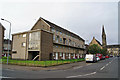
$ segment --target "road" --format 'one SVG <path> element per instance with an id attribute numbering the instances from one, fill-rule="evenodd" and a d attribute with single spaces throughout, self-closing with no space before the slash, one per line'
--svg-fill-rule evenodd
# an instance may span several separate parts
<path id="1" fill-rule="evenodd" d="M 17 78 L 32 79 L 48 78 L 118 78 L 118 61 L 120 60 L 120 56 L 119 58 L 117 57 L 113 57 L 105 60 L 102 60 L 96 63 L 89 63 L 83 66 L 79 66 L 71 68 L 72 69 L 60 70 L 47 71 L 43 70 L 38 71 L 34 71 L 28 70 L 30 71 L 19 70 L 3 69 L 3 78 Z"/>

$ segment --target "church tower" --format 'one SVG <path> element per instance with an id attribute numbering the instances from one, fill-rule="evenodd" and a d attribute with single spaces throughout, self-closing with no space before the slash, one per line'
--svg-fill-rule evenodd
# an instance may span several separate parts
<path id="1" fill-rule="evenodd" d="M 102 27 L 102 47 L 105 48 L 107 44 L 106 41 L 106 36 L 104 28 L 104 24 Z"/>

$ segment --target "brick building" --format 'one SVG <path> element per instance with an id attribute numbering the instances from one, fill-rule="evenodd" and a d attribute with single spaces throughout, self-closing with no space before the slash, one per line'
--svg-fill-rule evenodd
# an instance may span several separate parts
<path id="1" fill-rule="evenodd" d="M 4 30 L 5 30 L 4 26 L 0 23 L 0 59 L 2 57 L 3 51 L 3 47 L 4 35 Z"/>
<path id="2" fill-rule="evenodd" d="M 55 24 L 40 17 L 38 21 L 35 24 L 30 31 L 28 31 L 20 33 L 13 34 L 12 54 L 12 58 L 15 59 L 26 59 L 31 60 L 36 58 L 36 60 L 38 55 L 38 60 L 49 60 L 53 59 L 57 60 L 62 59 L 72 59 L 84 57 L 85 53 L 85 43 L 84 39 L 83 39 L 77 35 Z"/>

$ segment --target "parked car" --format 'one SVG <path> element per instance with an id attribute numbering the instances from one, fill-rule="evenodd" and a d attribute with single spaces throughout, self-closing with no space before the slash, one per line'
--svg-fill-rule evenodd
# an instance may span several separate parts
<path id="1" fill-rule="evenodd" d="M 108 54 L 107 56 L 106 54 L 105 58 L 109 58 Z"/>
<path id="2" fill-rule="evenodd" d="M 96 62 L 97 60 L 96 55 L 90 54 L 86 54 L 85 58 L 86 62 Z"/>
<path id="3" fill-rule="evenodd" d="M 96 57 L 98 62 L 100 59 L 97 55 Z"/>
<path id="4" fill-rule="evenodd" d="M 97 56 L 101 59 L 99 60 L 102 60 L 102 57 L 103 55 L 99 53 L 97 53 L 96 56 Z"/>
<path id="5" fill-rule="evenodd" d="M 102 56 L 102 60 L 106 59 L 105 58 L 105 56 Z"/>
<path id="6" fill-rule="evenodd" d="M 110 57 L 113 57 L 113 55 L 110 55 Z"/>

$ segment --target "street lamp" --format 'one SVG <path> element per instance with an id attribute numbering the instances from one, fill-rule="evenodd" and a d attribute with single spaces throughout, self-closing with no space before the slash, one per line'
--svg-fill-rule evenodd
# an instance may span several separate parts
<path id="1" fill-rule="evenodd" d="M 9 21 L 2 18 L 0 19 L 3 20 L 9 23 L 10 23 L 9 33 L 8 46 L 8 52 L 7 59 L 7 63 L 8 65 L 9 53 L 9 47 L 10 41 L 11 29 L 11 22 L 9 22 Z"/>

